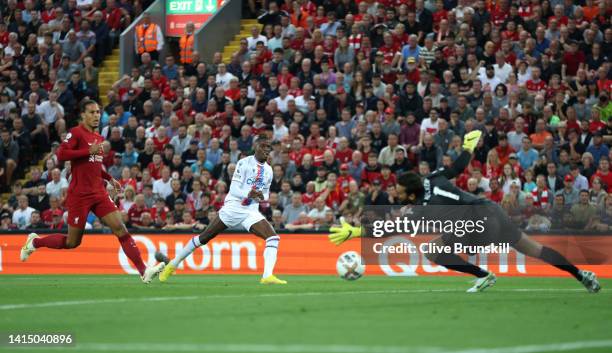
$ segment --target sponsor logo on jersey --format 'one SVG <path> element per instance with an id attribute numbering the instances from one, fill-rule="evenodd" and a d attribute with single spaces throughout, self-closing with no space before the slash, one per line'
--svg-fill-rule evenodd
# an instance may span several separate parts
<path id="1" fill-rule="evenodd" d="M 251 185 L 255 188 L 262 188 L 264 183 L 264 170 L 263 166 L 258 166 L 257 170 L 256 172 L 254 168 L 252 171 L 257 173 L 254 177 L 248 178 L 246 180 L 247 185 Z"/>
<path id="2" fill-rule="evenodd" d="M 260 191 L 263 187 L 264 181 L 263 175 L 264 177 L 264 167 L 258 165 L 257 170 L 255 177 L 247 178 L 246 180 L 246 184 L 250 186 L 254 189 L 260 189 Z M 247 198 L 243 200 L 242 205 L 246 206 L 251 204 L 253 200 L 249 198 Z M 255 170 L 252 171 L 255 172 Z"/>
<path id="3" fill-rule="evenodd" d="M 263 178 L 260 178 L 256 176 L 256 177 L 249 178 L 248 177 L 246 181 L 247 185 L 252 185 L 257 188 L 259 188 L 263 186 Z"/>
<path id="4" fill-rule="evenodd" d="M 102 163 L 103 161 L 103 157 L 102 155 L 94 154 L 96 155 L 92 154 L 89 157 L 89 162 L 98 163 Z M 94 145 L 93 144 L 93 143 L 87 142 L 88 146 Z M 96 140 L 95 142 L 97 142 Z"/>
<path id="5" fill-rule="evenodd" d="M 101 155 L 90 155 L 89 158 L 89 162 L 96 163 L 102 163 L 103 161 L 103 156 Z"/>

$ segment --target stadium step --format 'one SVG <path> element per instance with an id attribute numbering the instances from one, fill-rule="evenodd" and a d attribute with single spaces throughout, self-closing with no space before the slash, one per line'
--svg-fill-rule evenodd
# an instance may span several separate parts
<path id="1" fill-rule="evenodd" d="M 100 103 L 105 107 L 108 103 L 107 93 L 111 88 L 113 83 L 119 79 L 120 53 L 119 48 L 115 48 L 111 54 L 106 57 L 100 69 L 99 74 L 99 81 Z"/>
<path id="2" fill-rule="evenodd" d="M 116 68 L 118 68 L 120 61 L 118 57 L 117 59 L 108 59 L 107 61 L 105 60 L 103 67 Z"/>
<path id="3" fill-rule="evenodd" d="M 14 182 L 18 182 L 24 185 L 27 181 L 31 180 L 32 172 L 31 167 L 33 166 L 29 166 L 25 168 L 25 175 L 23 179 L 19 179 L 14 181 Z M 8 193 L 4 193 L 0 194 L 0 205 L 4 205 L 8 200 L 12 194 L 12 192 L 6 192 Z M 36 166 L 38 166 L 42 172 L 45 170 L 45 163 L 44 159 L 41 159 Z"/>
<path id="4" fill-rule="evenodd" d="M 229 45 L 224 48 L 224 53 L 227 52 L 228 52 L 232 53 L 238 50 L 239 48 L 239 46 L 231 45 Z"/>
<path id="5" fill-rule="evenodd" d="M 240 40 L 247 37 L 251 35 L 251 27 L 254 25 L 258 25 L 257 19 L 241 19 L 241 29 L 239 33 L 229 42 L 227 44 L 224 48 L 222 52 L 223 62 L 228 63 L 230 62 L 232 54 L 238 50 L 240 46 Z"/>

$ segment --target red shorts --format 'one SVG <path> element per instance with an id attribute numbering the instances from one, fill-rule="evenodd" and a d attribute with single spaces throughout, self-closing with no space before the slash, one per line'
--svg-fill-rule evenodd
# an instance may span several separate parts
<path id="1" fill-rule="evenodd" d="M 68 225 L 81 229 L 84 229 L 87 218 L 90 211 L 94 213 L 100 219 L 113 212 L 118 210 L 115 204 L 107 193 L 102 193 L 98 195 L 84 196 L 77 196 L 69 197 L 66 201 L 66 205 L 68 212 L 67 221 Z"/>

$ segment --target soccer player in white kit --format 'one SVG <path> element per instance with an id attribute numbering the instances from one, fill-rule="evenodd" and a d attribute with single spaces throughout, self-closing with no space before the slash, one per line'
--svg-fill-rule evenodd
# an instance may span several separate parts
<path id="1" fill-rule="evenodd" d="M 223 206 L 220 210 L 217 218 L 213 220 L 201 234 L 192 238 L 186 246 L 166 267 L 159 277 L 161 282 L 165 282 L 176 270 L 179 264 L 197 248 L 207 243 L 225 229 L 239 225 L 246 230 L 264 239 L 266 244 L 263 254 L 264 260 L 264 269 L 260 284 L 287 284 L 272 274 L 276 262 L 278 247 L 280 239 L 271 225 L 259 211 L 259 202 L 268 199 L 270 186 L 273 178 L 272 167 L 266 162 L 271 151 L 270 140 L 264 135 L 260 135 L 255 142 L 255 154 L 239 160 L 231 180 L 229 192 L 226 196 Z"/>

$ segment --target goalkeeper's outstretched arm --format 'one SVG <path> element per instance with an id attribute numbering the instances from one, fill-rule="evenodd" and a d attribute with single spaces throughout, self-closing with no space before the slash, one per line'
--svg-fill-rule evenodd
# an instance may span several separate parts
<path id="1" fill-rule="evenodd" d="M 450 168 L 446 168 L 441 172 L 448 180 L 452 179 L 459 175 L 463 172 L 470 162 L 472 157 L 472 154 L 478 143 L 481 137 L 482 133 L 480 130 L 474 130 L 464 136 L 463 149 L 462 153 L 458 157 L 453 163 Z"/>
<path id="2" fill-rule="evenodd" d="M 452 167 L 437 172 L 445 176 L 446 178 L 451 179 L 462 173 L 470 162 L 473 152 L 481 138 L 482 132 L 478 130 L 474 130 L 464 136 L 463 151 L 459 157 L 454 162 Z M 357 237 L 361 237 L 363 232 L 363 228 L 353 226 L 341 219 L 341 225 L 338 227 L 331 227 L 328 237 L 330 241 L 336 245 L 339 245 L 346 241 Z M 367 229 L 365 233 L 370 233 Z"/>

